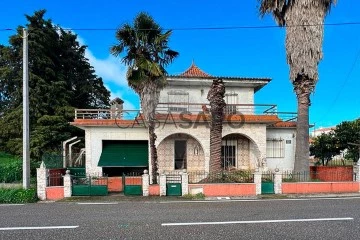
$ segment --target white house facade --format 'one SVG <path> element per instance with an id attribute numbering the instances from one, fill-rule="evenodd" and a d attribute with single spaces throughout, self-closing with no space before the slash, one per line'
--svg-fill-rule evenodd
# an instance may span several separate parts
<path id="1" fill-rule="evenodd" d="M 207 94 L 214 78 L 222 78 L 226 88 L 225 100 L 227 104 L 223 126 L 222 155 L 222 165 L 224 169 L 229 170 L 238 169 L 251 171 L 257 169 L 273 170 L 275 169 L 292 170 L 294 163 L 296 124 L 296 115 L 290 114 L 282 116 L 277 110 L 276 105 L 268 104 L 254 104 L 254 94 L 272 80 L 267 78 L 214 77 L 199 69 L 194 63 L 188 70 L 179 75 L 167 77 L 168 84 L 160 93 L 160 99 L 156 116 L 157 124 L 155 132 L 157 136 L 156 144 L 158 155 L 158 165 L 159 173 L 181 171 L 185 169 L 189 172 L 209 172 L 210 150 L 210 122 L 209 103 L 207 99 Z M 86 173 L 104 173 L 110 176 L 119 176 L 123 173 L 135 171 L 151 170 L 151 164 L 149 160 L 148 131 L 141 117 L 141 111 L 123 110 L 121 104 L 109 109 L 77 109 L 75 115 L 75 120 L 70 124 L 85 130 Z"/>

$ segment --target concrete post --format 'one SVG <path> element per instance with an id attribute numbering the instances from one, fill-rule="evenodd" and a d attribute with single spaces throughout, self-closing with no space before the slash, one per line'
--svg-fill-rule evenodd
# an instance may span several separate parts
<path id="1" fill-rule="evenodd" d="M 189 193 L 188 182 L 188 174 L 185 169 L 184 169 L 182 173 L 181 174 L 181 182 L 182 192 L 182 196 L 183 196 Z"/>
<path id="2" fill-rule="evenodd" d="M 360 159 L 353 167 L 353 180 L 360 183 Z"/>
<path id="3" fill-rule="evenodd" d="M 72 195 L 72 184 L 71 179 L 70 170 L 66 170 L 66 174 L 63 176 L 64 184 L 64 196 L 65 198 L 73 196 Z"/>
<path id="4" fill-rule="evenodd" d="M 256 185 L 256 195 L 261 195 L 261 180 L 262 176 L 261 172 L 257 171 L 254 174 L 254 182 Z"/>
<path id="5" fill-rule="evenodd" d="M 274 193 L 277 194 L 282 194 L 282 175 L 281 171 L 278 170 L 280 169 L 275 169 L 274 176 Z"/>
<path id="6" fill-rule="evenodd" d="M 160 176 L 160 196 L 166 196 L 166 176 L 163 172 Z"/>
<path id="7" fill-rule="evenodd" d="M 47 178 L 47 170 L 45 165 L 43 161 L 40 166 L 40 168 L 37 168 L 37 195 L 40 200 L 46 200 L 46 196 Z"/>
<path id="8" fill-rule="evenodd" d="M 149 175 L 147 170 L 144 170 L 144 174 L 142 176 L 142 182 L 143 196 L 149 196 L 149 188 L 150 180 Z"/>

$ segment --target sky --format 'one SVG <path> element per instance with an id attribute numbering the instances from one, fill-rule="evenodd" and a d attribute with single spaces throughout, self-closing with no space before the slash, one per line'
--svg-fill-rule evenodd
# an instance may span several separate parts
<path id="1" fill-rule="evenodd" d="M 35 10 L 47 9 L 46 17 L 64 28 L 71 28 L 78 36 L 81 43 L 89 46 L 86 55 L 98 76 L 102 77 L 113 98 L 120 97 L 125 100 L 125 109 L 139 109 L 139 98 L 127 85 L 125 77 L 126 67 L 121 63 L 121 59 L 113 57 L 109 52 L 109 48 L 116 43 L 115 30 L 123 24 L 132 22 L 137 13 L 144 11 L 148 13 L 165 29 L 174 29 L 169 46 L 180 53 L 179 57 L 167 68 L 167 72 L 172 75 L 179 74 L 187 69 L 193 61 L 204 71 L 214 76 L 243 77 L 270 77 L 273 81 L 255 94 L 255 104 L 276 104 L 281 112 L 295 112 L 297 108 L 296 98 L 289 77 L 289 68 L 286 62 L 285 37 L 285 30 L 281 28 L 210 30 L 180 30 L 184 28 L 211 27 L 266 26 L 276 25 L 271 16 L 260 17 L 258 11 L 258 0 L 224 0 L 220 1 L 210 0 L 155 0 L 151 1 L 141 0 L 122 1 L 114 0 L 99 1 L 95 0 L 81 1 L 68 0 L 56 1 L 33 0 L 29 1 L 13 0 L 2 0 L 0 19 L 0 29 L 15 28 L 26 23 L 24 15 L 32 15 Z M 311 97 L 310 121 L 316 128 L 333 126 L 343 121 L 353 120 L 360 117 L 360 24 L 352 25 L 325 26 L 325 31 L 323 49 L 324 57 L 319 66 L 319 80 Z M 359 10 L 360 0 L 339 0 L 326 19 L 326 24 L 360 22 Z M 13 31 L 0 31 L 0 44 L 8 45 L 8 37 L 16 32 Z M 80 30 L 82 29 L 108 29 L 106 30 Z"/>

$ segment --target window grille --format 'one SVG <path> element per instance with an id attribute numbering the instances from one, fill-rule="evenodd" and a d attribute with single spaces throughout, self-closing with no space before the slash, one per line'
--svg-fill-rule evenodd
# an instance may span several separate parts
<path id="1" fill-rule="evenodd" d="M 282 139 L 267 139 L 267 157 L 270 158 L 284 158 L 285 153 L 284 144 L 284 140 Z"/>

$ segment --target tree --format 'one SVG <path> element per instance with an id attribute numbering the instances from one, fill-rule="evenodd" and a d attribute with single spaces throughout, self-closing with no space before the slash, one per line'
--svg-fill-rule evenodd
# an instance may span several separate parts
<path id="1" fill-rule="evenodd" d="M 61 146 L 61 142 L 74 135 L 83 136 L 83 131 L 69 125 L 74 117 L 74 108 L 97 108 L 109 107 L 110 92 L 104 87 L 102 79 L 97 76 L 93 68 L 85 57 L 86 46 L 80 46 L 76 35 L 57 26 L 50 19 L 44 19 L 45 10 L 35 11 L 33 16 L 26 15 L 29 41 L 29 81 L 31 156 L 40 160 L 44 152 L 53 150 Z M 17 33 L 10 37 L 8 46 L 0 46 L 0 149 L 20 156 L 22 147 L 22 36 L 22 26 L 18 26 Z"/>
<path id="2" fill-rule="evenodd" d="M 140 97 L 140 101 L 143 115 L 148 126 L 151 164 L 152 168 L 151 171 L 153 184 L 157 182 L 157 152 L 155 144 L 156 139 L 155 128 L 155 110 L 158 104 L 160 91 L 166 84 L 166 72 L 165 67 L 173 61 L 178 56 L 178 52 L 174 51 L 169 48 L 168 44 L 172 31 L 163 32 L 162 28 L 157 24 L 151 16 L 142 12 L 136 16 L 132 25 L 127 23 L 121 26 L 116 32 L 117 44 L 111 47 L 110 51 L 114 56 L 118 56 L 125 51 L 126 55 L 122 58 L 122 62 L 128 66 L 127 75 L 128 84 Z"/>
<path id="3" fill-rule="evenodd" d="M 347 149 L 347 153 L 344 158 L 351 159 L 356 162 L 360 158 L 359 153 L 359 147 L 354 145 L 348 144 L 351 143 L 360 144 L 360 117 L 359 119 L 352 121 L 345 121 L 336 126 L 335 133 L 335 135 L 339 143 L 339 147 L 342 151 L 343 150 Z"/>
<path id="4" fill-rule="evenodd" d="M 260 3 L 259 9 L 262 16 L 268 13 L 272 14 L 276 22 L 281 26 L 286 27 L 286 46 L 287 62 L 290 67 L 290 77 L 297 97 L 298 111 L 296 143 L 294 172 L 309 172 L 309 117 L 310 95 L 314 90 L 318 77 L 318 65 L 323 56 L 322 49 L 325 16 L 329 13 L 332 5 L 336 3 L 336 0 L 258 0 Z"/>
<path id="5" fill-rule="evenodd" d="M 211 120 L 210 125 L 210 172 L 217 172 L 222 170 L 221 159 L 222 134 L 224 113 L 224 109 L 226 105 L 224 98 L 225 94 L 225 86 L 222 79 L 215 79 L 212 84 L 207 96 L 208 101 L 209 99 L 210 105 Z"/>
<path id="6" fill-rule="evenodd" d="M 326 134 L 322 134 L 314 139 L 314 142 L 312 143 L 310 147 L 310 154 L 321 160 L 323 166 L 327 165 L 329 161 L 331 161 L 333 157 L 339 154 L 340 154 L 340 148 L 339 143 L 334 132 Z"/>

